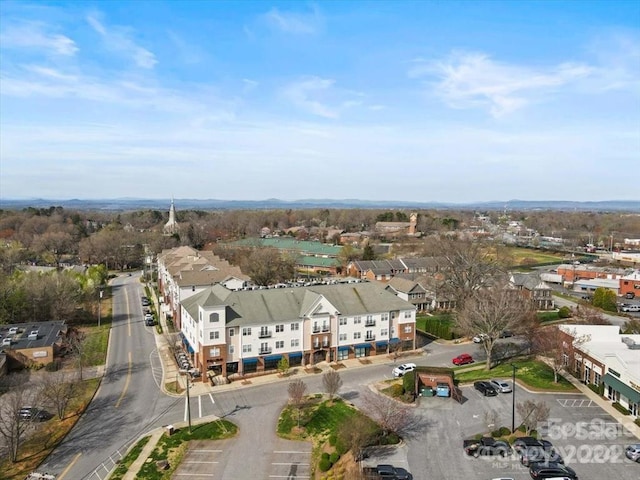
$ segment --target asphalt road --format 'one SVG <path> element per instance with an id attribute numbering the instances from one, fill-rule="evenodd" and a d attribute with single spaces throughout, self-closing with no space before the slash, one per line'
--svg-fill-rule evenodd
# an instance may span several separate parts
<path id="1" fill-rule="evenodd" d="M 113 321 L 105 376 L 96 395 L 85 413 L 65 440 L 51 454 L 39 470 L 58 474 L 58 480 L 79 480 L 87 478 L 104 478 L 120 455 L 125 453 L 129 444 L 137 439 L 139 435 L 156 425 L 162 414 L 176 404 L 176 400 L 162 395 L 159 386 L 160 379 L 156 378 L 152 372 L 158 372 L 159 360 L 152 330 L 144 326 L 140 299 L 143 292 L 138 276 L 124 276 L 113 279 Z"/>

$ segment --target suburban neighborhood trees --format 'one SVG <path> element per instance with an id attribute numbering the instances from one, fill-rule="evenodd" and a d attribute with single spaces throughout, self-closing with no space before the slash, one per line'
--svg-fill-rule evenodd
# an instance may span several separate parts
<path id="1" fill-rule="evenodd" d="M 8 450 L 10 461 L 15 462 L 18 460 L 19 450 L 24 439 L 31 421 L 20 414 L 23 407 L 34 405 L 34 401 L 35 392 L 29 389 L 28 377 L 25 375 L 13 375 L 3 379 L 0 387 L 5 393 L 0 396 L 0 435 Z"/>
<path id="2" fill-rule="evenodd" d="M 67 408 L 78 391 L 78 387 L 80 386 L 79 377 L 75 372 L 69 372 L 60 371 L 49 373 L 43 376 L 39 383 L 40 395 L 44 402 L 51 406 L 55 411 L 59 419 L 64 419 Z"/>
<path id="3" fill-rule="evenodd" d="M 400 434 L 406 430 L 412 423 L 412 416 L 411 409 L 406 405 L 388 396 L 368 391 L 363 396 L 364 409 L 369 417 L 380 425 L 384 437 L 392 433 Z"/>
<path id="4" fill-rule="evenodd" d="M 269 248 L 255 248 L 242 263 L 243 272 L 250 276 L 253 282 L 257 285 L 264 286 L 288 280 L 294 277 L 295 269 L 295 259 L 288 256 L 284 256 L 277 249 Z"/>
<path id="5" fill-rule="evenodd" d="M 297 421 L 299 427 L 300 419 L 300 409 L 302 405 L 307 388 L 307 386 L 304 381 L 298 379 L 289 383 L 288 387 L 288 391 L 290 402 L 297 410 Z"/>
<path id="6" fill-rule="evenodd" d="M 596 307 L 600 308 L 606 311 L 615 312 L 617 311 L 616 294 L 611 290 L 607 288 L 598 287 L 593 294 L 592 305 Z"/>
<path id="7" fill-rule="evenodd" d="M 505 282 L 497 282 L 492 287 L 481 290 L 472 290 L 462 309 L 458 313 L 455 320 L 457 329 L 466 336 L 479 336 L 487 358 L 485 369 L 489 370 L 493 365 L 493 355 L 496 340 L 506 331 L 519 332 L 533 322 L 534 314 L 533 308 L 529 300 L 520 295 L 518 291 L 511 289 Z"/>

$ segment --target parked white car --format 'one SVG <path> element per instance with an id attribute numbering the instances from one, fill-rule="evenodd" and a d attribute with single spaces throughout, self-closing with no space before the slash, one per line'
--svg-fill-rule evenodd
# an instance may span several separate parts
<path id="1" fill-rule="evenodd" d="M 412 363 L 406 363 L 398 366 L 393 369 L 392 373 L 394 377 L 401 377 L 403 376 L 408 372 L 415 370 L 416 366 L 416 364 Z"/>
<path id="2" fill-rule="evenodd" d="M 486 334 L 482 333 L 473 337 L 473 342 L 476 343 L 482 343 L 484 340 L 489 338 L 490 337 Z"/>

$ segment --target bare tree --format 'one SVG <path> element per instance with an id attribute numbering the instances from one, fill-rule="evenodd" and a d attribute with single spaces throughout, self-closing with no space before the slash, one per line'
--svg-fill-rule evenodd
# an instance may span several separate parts
<path id="1" fill-rule="evenodd" d="M 27 375 L 14 375 L 3 380 L 2 389 L 7 391 L 0 398 L 0 435 L 3 439 L 9 451 L 9 456 L 12 462 L 18 461 L 19 450 L 29 427 L 32 422 L 28 419 L 23 417 L 20 412 L 23 407 L 28 405 L 33 406 L 34 392 L 28 388 L 29 385 Z"/>
<path id="2" fill-rule="evenodd" d="M 554 373 L 554 382 L 558 383 L 559 377 L 559 373 L 563 370 L 572 350 L 589 340 L 589 336 L 579 336 L 575 329 L 568 331 L 562 331 L 557 325 L 551 325 L 538 328 L 533 336 L 533 349 L 536 354 L 541 355 L 548 359 L 549 364 Z"/>
<path id="3" fill-rule="evenodd" d="M 640 334 L 640 320 L 636 319 L 630 319 L 625 322 L 622 328 L 622 333 L 627 334 Z"/>
<path id="4" fill-rule="evenodd" d="M 550 406 L 544 401 L 540 401 L 536 402 L 531 400 L 525 400 L 527 401 L 517 403 L 516 407 L 521 419 L 521 425 L 524 425 L 526 430 L 526 434 L 530 435 L 532 431 L 536 429 L 539 423 L 548 421 L 550 411 Z"/>
<path id="5" fill-rule="evenodd" d="M 363 395 L 364 409 L 370 417 L 379 424 L 383 432 L 383 437 L 391 433 L 401 434 L 412 422 L 412 417 L 410 408 L 390 397 L 372 392 L 368 391 Z"/>
<path id="6" fill-rule="evenodd" d="M 579 319 L 581 324 L 598 325 L 611 325 L 611 322 L 605 318 L 600 310 L 590 307 L 580 306 L 575 315 L 577 321 Z"/>
<path id="7" fill-rule="evenodd" d="M 375 424 L 363 415 L 356 415 L 347 422 L 340 423 L 337 434 L 338 441 L 352 452 L 354 458 L 357 462 L 362 458 L 362 454 L 365 447 L 371 443 L 375 435 L 376 429 Z"/>
<path id="8" fill-rule="evenodd" d="M 69 328 L 67 332 L 66 339 L 69 348 L 73 356 L 78 369 L 79 381 L 83 381 L 83 368 L 87 360 L 87 353 L 85 348 L 86 336 L 84 332 L 74 328 Z"/>
<path id="9" fill-rule="evenodd" d="M 329 399 L 332 400 L 337 393 L 341 387 L 343 383 L 339 373 L 331 368 L 330 370 L 323 374 L 323 385 L 327 394 L 329 395 Z"/>
<path id="10" fill-rule="evenodd" d="M 493 353 L 495 342 L 505 330 L 516 332 L 521 330 L 531 323 L 534 316 L 532 304 L 517 291 L 510 288 L 507 282 L 498 282 L 491 287 L 483 290 L 474 290 L 456 317 L 456 328 L 462 333 L 468 336 L 474 336 L 479 335 L 487 358 L 485 369 L 490 370 L 493 365 Z"/>
<path id="11" fill-rule="evenodd" d="M 63 419 L 70 403 L 78 391 L 79 384 L 79 377 L 74 373 L 68 373 L 60 371 L 58 372 L 53 372 L 42 377 L 40 384 L 40 396 L 44 401 L 55 409 L 58 418 Z"/>
<path id="12" fill-rule="evenodd" d="M 294 276 L 296 260 L 289 256 L 281 254 L 277 249 L 269 248 L 255 248 L 245 260 L 242 265 L 242 270 L 248 274 L 257 285 L 266 286 L 278 282 L 289 280 Z"/>
<path id="13" fill-rule="evenodd" d="M 289 397 L 290 403 L 296 407 L 297 411 L 297 415 L 298 427 L 300 423 L 300 410 L 302 406 L 307 387 L 304 381 L 298 379 L 289 383 L 288 390 Z"/>
<path id="14" fill-rule="evenodd" d="M 491 284 L 493 277 L 499 270 L 499 265 L 489 248 L 478 242 L 451 237 L 442 236 L 433 246 L 433 255 L 438 257 L 443 266 L 441 272 L 443 279 L 438 289 L 446 296 L 455 299 L 457 308 L 463 308 L 466 301 L 477 291 L 483 289 Z"/>

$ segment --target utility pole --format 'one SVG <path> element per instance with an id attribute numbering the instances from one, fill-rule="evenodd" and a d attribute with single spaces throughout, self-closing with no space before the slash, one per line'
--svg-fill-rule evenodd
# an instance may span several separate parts
<path id="1" fill-rule="evenodd" d="M 513 368 L 512 383 L 512 427 L 511 432 L 514 433 L 515 431 L 515 408 L 516 402 L 515 404 L 516 386 L 515 380 L 516 370 L 517 368 L 515 364 L 511 364 L 512 368 Z"/>
<path id="2" fill-rule="evenodd" d="M 99 299 L 98 318 L 98 327 L 102 326 L 101 325 L 101 301 L 103 297 L 103 290 L 101 287 L 99 290 Z"/>
<path id="3" fill-rule="evenodd" d="M 190 435 L 192 432 L 191 416 L 190 401 L 189 380 L 189 379 L 188 375 L 186 375 L 186 384 L 187 404 L 188 424 L 188 428 Z"/>

